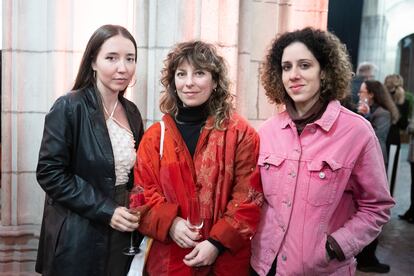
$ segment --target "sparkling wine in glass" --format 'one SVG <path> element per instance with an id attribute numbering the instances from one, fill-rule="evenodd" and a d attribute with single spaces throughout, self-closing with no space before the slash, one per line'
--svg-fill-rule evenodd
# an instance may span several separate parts
<path id="1" fill-rule="evenodd" d="M 190 228 L 198 231 L 202 229 L 204 222 L 202 218 L 201 218 L 199 201 L 197 197 L 194 197 L 189 199 L 189 207 L 187 219 L 187 222 Z"/>
<path id="2" fill-rule="evenodd" d="M 137 185 L 133 187 L 129 193 L 129 207 L 128 211 L 132 214 L 137 215 L 140 211 L 140 207 L 144 205 L 145 204 L 144 191 L 144 190 L 141 185 Z M 133 231 L 130 235 L 130 245 L 122 250 L 124 255 L 132 256 L 138 254 L 140 251 L 139 246 L 135 246 L 134 243 L 134 235 L 135 231 Z"/>

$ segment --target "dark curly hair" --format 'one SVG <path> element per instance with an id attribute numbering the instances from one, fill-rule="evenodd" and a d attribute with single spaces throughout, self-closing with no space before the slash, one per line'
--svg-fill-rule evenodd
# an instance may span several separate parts
<path id="1" fill-rule="evenodd" d="M 223 123 L 230 117 L 230 113 L 232 109 L 232 101 L 233 97 L 230 92 L 230 83 L 227 74 L 228 70 L 224 58 L 217 54 L 216 48 L 211 44 L 200 41 L 191 41 L 177 44 L 164 61 L 164 67 L 161 72 L 161 84 L 165 87 L 160 100 L 160 108 L 161 112 L 175 116 L 177 115 L 178 109 L 177 105 L 179 100 L 176 92 L 175 79 L 175 73 L 179 65 L 184 61 L 186 61 L 197 69 L 201 69 L 209 71 L 212 75 L 212 79 L 217 83 L 217 87 L 213 92 L 208 100 L 208 105 L 209 115 L 215 116 L 214 128 L 219 129 L 223 129 Z"/>
<path id="2" fill-rule="evenodd" d="M 321 82 L 320 95 L 321 100 L 326 101 L 330 101 L 336 99 L 340 100 L 345 98 L 349 94 L 350 84 L 352 77 L 352 66 L 349 60 L 349 56 L 345 46 L 340 41 L 336 36 L 329 32 L 315 29 L 309 27 L 299 30 L 285 33 L 278 37 L 274 40 L 268 53 L 261 71 L 261 77 L 262 83 L 266 92 L 265 93 L 271 103 L 277 103 L 275 104 L 285 103 L 289 97 L 283 84 L 282 77 L 282 56 L 285 48 L 295 42 L 300 42 L 304 44 L 315 57 L 324 73 L 324 78 Z"/>

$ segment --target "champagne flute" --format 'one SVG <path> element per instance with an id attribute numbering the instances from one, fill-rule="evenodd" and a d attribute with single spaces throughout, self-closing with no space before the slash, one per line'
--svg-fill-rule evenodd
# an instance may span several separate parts
<path id="1" fill-rule="evenodd" d="M 358 103 L 358 112 L 363 114 L 364 115 L 368 113 L 369 113 L 370 109 L 368 102 L 368 98 L 361 98 Z"/>
<path id="2" fill-rule="evenodd" d="M 189 206 L 187 219 L 187 223 L 190 229 L 198 231 L 202 229 L 204 222 L 202 218 L 201 219 L 200 208 L 198 197 L 191 197 L 189 201 Z"/>
<path id="3" fill-rule="evenodd" d="M 144 193 L 144 189 L 139 185 L 135 185 L 129 192 L 129 208 L 128 210 L 130 213 L 135 215 L 139 213 L 140 209 L 140 207 L 144 205 L 145 203 Z M 130 235 L 130 244 L 128 247 L 124 248 L 122 252 L 124 255 L 131 256 L 138 254 L 140 251 L 139 246 L 134 246 L 134 232 L 136 231 L 132 231 Z"/>

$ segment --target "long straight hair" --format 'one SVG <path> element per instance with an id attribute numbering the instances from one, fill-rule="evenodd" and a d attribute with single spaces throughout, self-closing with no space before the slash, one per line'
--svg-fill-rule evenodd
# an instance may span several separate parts
<path id="1" fill-rule="evenodd" d="M 125 28 L 121 26 L 117 25 L 103 25 L 94 32 L 90 38 L 88 42 L 81 61 L 75 82 L 72 90 L 77 90 L 89 87 L 92 87 L 96 85 L 96 82 L 92 66 L 92 63 L 95 62 L 102 45 L 103 45 L 105 41 L 114 36 L 120 35 L 128 39 L 133 43 L 135 50 L 135 56 L 137 56 L 137 45 L 135 40 L 129 31 Z M 120 91 L 120 96 L 124 94 L 126 86 L 124 90 Z"/>
<path id="2" fill-rule="evenodd" d="M 381 82 L 373 80 L 366 80 L 364 82 L 369 93 L 373 94 L 375 98 L 373 98 L 375 103 L 387 110 L 391 113 L 391 119 L 393 124 L 394 124 L 399 120 L 400 116 L 400 114 L 396 105 L 391 97 L 391 96 L 387 91 L 385 87 Z"/>

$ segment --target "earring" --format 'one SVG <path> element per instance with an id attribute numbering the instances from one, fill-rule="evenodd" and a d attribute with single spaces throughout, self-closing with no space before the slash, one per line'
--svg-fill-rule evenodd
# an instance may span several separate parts
<path id="1" fill-rule="evenodd" d="M 96 79 L 96 72 L 97 71 L 93 70 L 93 78 Z"/>

